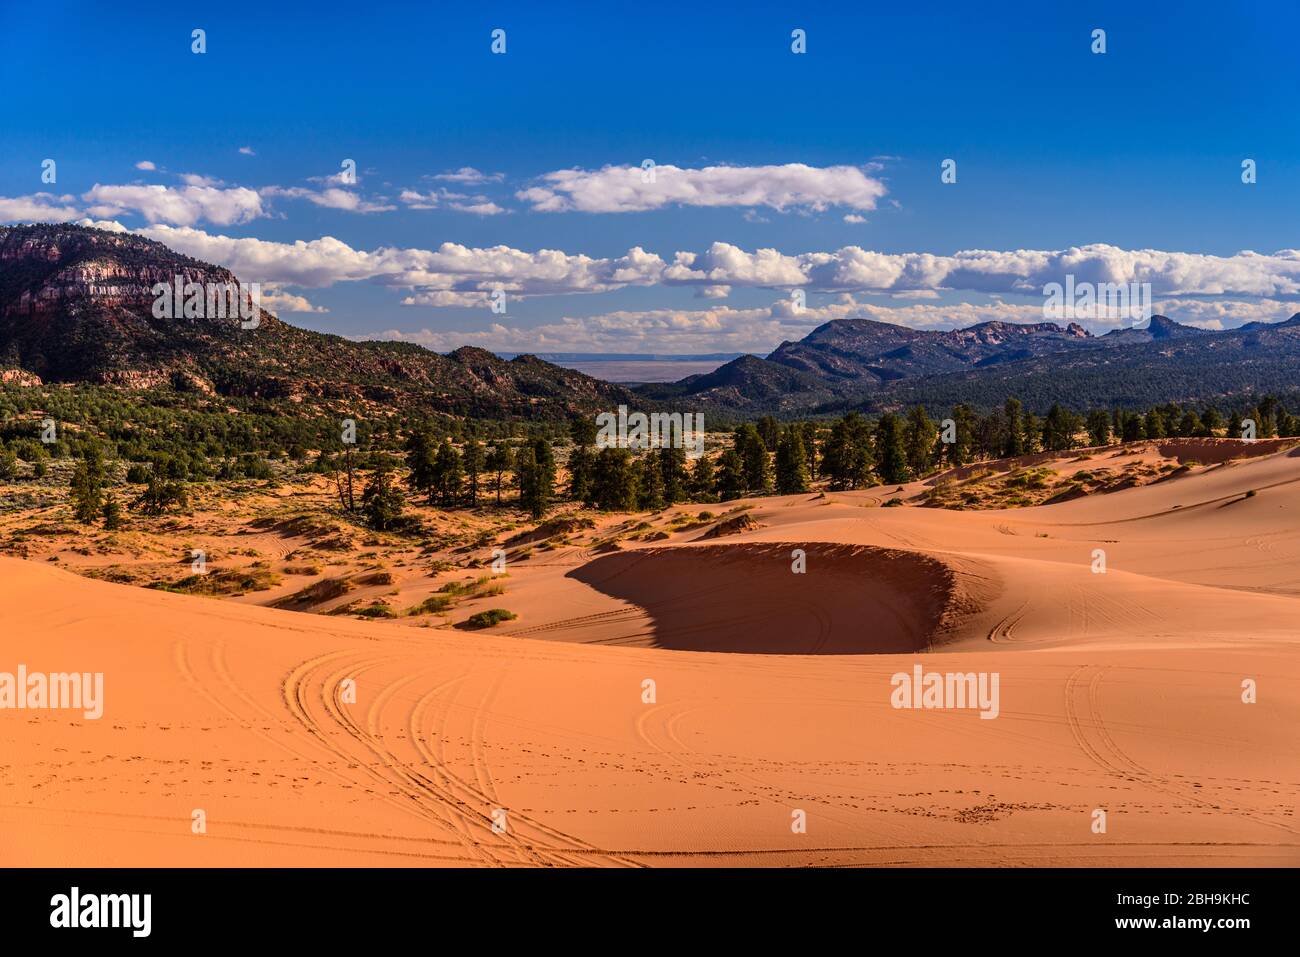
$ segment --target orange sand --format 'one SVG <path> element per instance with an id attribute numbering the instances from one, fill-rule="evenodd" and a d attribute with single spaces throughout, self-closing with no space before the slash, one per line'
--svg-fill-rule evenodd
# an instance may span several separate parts
<path id="1" fill-rule="evenodd" d="M 1280 451 L 1139 488 L 1030 509 L 974 512 L 878 507 L 895 489 L 754 500 L 755 528 L 719 538 L 631 546 L 605 555 L 572 548 L 511 568 L 506 606 L 521 616 L 488 632 L 465 633 L 337 619 L 96 582 L 44 565 L 0 558 L 1 671 L 103 671 L 106 712 L 97 722 L 70 711 L 0 711 L 0 860 L 9 865 L 1108 865 L 1300 865 L 1300 645 L 1300 454 Z M 983 721 L 974 710 L 894 710 L 889 677 L 920 663 L 928 670 L 999 673 L 1000 716 Z M 356 680 L 356 704 L 339 701 L 340 681 Z M 1093 809 L 1108 811 L 1107 833 L 1092 833 Z M 1258 704 L 1242 703 L 1242 681 L 1257 682 Z M 206 812 L 207 834 L 191 833 L 193 810 Z M 1093 549 L 1105 549 L 1106 574 L 1093 574 Z M 791 572 L 793 550 L 805 551 L 807 572 Z M 807 833 L 791 832 L 796 810 L 807 812 Z M 655 703 L 643 703 L 642 680 L 655 681 Z"/>

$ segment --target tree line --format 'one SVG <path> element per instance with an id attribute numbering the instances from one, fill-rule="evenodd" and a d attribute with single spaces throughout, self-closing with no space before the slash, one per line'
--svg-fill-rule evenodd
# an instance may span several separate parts
<path id="1" fill-rule="evenodd" d="M 529 427 L 525 430 L 435 419 L 412 423 L 359 424 L 353 443 L 341 442 L 336 430 L 317 432 L 315 456 L 303 448 L 236 452 L 212 463 L 199 450 L 168 444 L 162 449 L 129 447 L 135 459 L 126 468 L 125 483 L 141 487 L 125 503 L 145 515 L 186 507 L 186 483 L 211 480 L 274 479 L 287 469 L 330 476 L 341 508 L 381 531 L 416 527 L 407 511 L 410 496 L 440 508 L 511 506 L 540 519 L 560 500 L 608 511 L 652 511 L 683 502 L 711 503 L 752 496 L 804 493 L 820 480 L 835 490 L 899 484 L 973 462 L 1121 442 L 1174 437 L 1267 437 L 1300 435 L 1300 420 L 1271 395 L 1225 415 L 1212 404 L 1167 403 L 1144 410 L 1092 409 L 1082 415 L 1056 403 L 1041 418 L 1025 410 L 1018 398 L 1007 398 L 1001 408 L 982 413 L 961 403 L 937 420 L 921 405 L 869 419 L 854 410 L 837 419 L 781 422 L 770 416 L 736 426 L 722 446 L 689 461 L 684 448 L 597 448 L 595 419 L 574 418 L 565 429 Z M 13 478 L 18 455 L 31 462 L 62 452 L 76 461 L 68 485 L 75 518 L 83 522 L 101 521 L 109 528 L 121 525 L 123 506 L 115 497 L 105 460 L 123 448 L 86 432 L 64 431 L 56 443 L 46 443 L 34 454 L 30 432 L 13 434 L 9 422 L 0 428 L 0 478 Z"/>

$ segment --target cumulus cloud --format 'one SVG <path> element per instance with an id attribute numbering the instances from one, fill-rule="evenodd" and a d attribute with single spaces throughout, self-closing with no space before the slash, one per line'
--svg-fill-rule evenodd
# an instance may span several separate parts
<path id="1" fill-rule="evenodd" d="M 962 251 L 949 255 L 926 253 L 886 254 L 848 245 L 832 252 L 817 252 L 789 255 L 771 249 L 743 250 L 731 244 L 715 242 L 704 253 L 678 253 L 663 277 L 666 283 L 771 287 L 796 286 L 823 292 L 844 291 L 895 293 L 954 290 L 992 294 L 1041 295 L 1044 285 L 1074 276 L 1076 283 L 1150 283 L 1153 295 L 1203 295 L 1290 296 L 1300 293 L 1300 250 L 1282 250 L 1268 255 L 1245 250 L 1230 257 L 1155 250 L 1127 250 L 1105 244 L 1093 244 L 1060 250 Z"/>
<path id="2" fill-rule="evenodd" d="M 607 166 L 598 170 L 559 170 L 542 175 L 537 185 L 518 191 L 516 196 L 541 212 L 577 211 L 599 213 L 638 212 L 672 206 L 729 207 L 769 207 L 777 210 L 802 209 L 821 211 L 837 205 L 861 211 L 871 211 L 887 191 L 883 183 L 858 167 L 845 165 L 819 168 L 796 163 L 764 166 L 716 166 L 694 169 L 665 165 L 646 170 L 639 166 Z"/>
<path id="3" fill-rule="evenodd" d="M 1099 243 L 1058 250 L 966 250 L 947 255 L 931 253 L 882 253 L 851 245 L 832 251 L 789 254 L 773 249 L 748 250 L 718 241 L 701 252 L 678 251 L 667 259 L 636 246 L 621 256 L 595 257 L 551 249 L 528 251 L 507 246 L 475 247 L 446 242 L 433 249 L 385 247 L 361 250 L 333 237 L 289 243 L 225 236 L 194 227 L 198 220 L 240 222 L 262 212 L 256 192 L 206 187 L 96 187 L 83 198 L 95 201 L 88 209 L 77 209 L 74 197 L 41 193 L 13 199 L 0 197 L 0 222 L 77 220 L 119 230 L 126 227 L 101 219 L 133 208 L 153 223 L 136 231 L 186 254 L 231 268 L 243 280 L 317 289 L 341 282 L 365 281 L 402 290 L 404 305 L 426 308 L 484 306 L 497 288 L 515 297 L 601 293 L 633 286 L 680 286 L 692 288 L 700 299 L 723 299 L 745 288 L 783 291 L 762 321 L 778 325 L 756 328 L 744 348 L 835 315 L 878 315 L 918 327 L 965 325 L 991 318 L 1034 322 L 1042 318 L 1043 286 L 1073 274 L 1077 283 L 1150 283 L 1156 310 L 1208 328 L 1286 317 L 1297 309 L 1287 303 L 1300 298 L 1300 250 L 1283 250 L 1268 254 L 1244 251 L 1228 256 L 1154 250 L 1127 250 Z M 649 322 L 671 317 L 675 328 L 696 329 L 749 314 L 747 310 L 720 308 L 609 315 Z M 786 292 L 839 295 L 834 305 L 792 313 Z M 739 330 L 707 348 L 730 348 L 744 337 Z M 993 298 L 993 304 L 942 303 L 941 298 Z M 851 298 L 863 295 L 889 297 L 885 306 Z M 1020 304 L 997 301 L 1002 295 L 1020 300 Z"/>
<path id="4" fill-rule="evenodd" d="M 187 255 L 228 267 L 244 281 L 275 282 L 306 288 L 321 288 L 337 282 L 365 280 L 412 290 L 411 305 L 462 305 L 485 301 L 497 287 L 518 296 L 602 292 L 634 285 L 655 285 L 665 265 L 662 259 L 638 247 L 619 257 L 597 258 L 554 250 L 523 251 L 506 246 L 479 248 L 446 242 L 433 250 L 385 247 L 370 251 L 356 249 L 333 237 L 287 243 L 214 235 L 199 229 L 158 225 L 138 231 Z M 459 297 L 431 295 L 440 292 L 460 293 Z"/>
<path id="5" fill-rule="evenodd" d="M 240 187 L 224 189 L 207 186 L 189 185 L 177 188 L 158 185 L 96 185 L 81 196 L 88 203 L 87 212 L 94 217 L 117 217 L 128 211 L 137 213 L 150 222 L 190 226 L 205 221 L 221 226 L 243 223 L 263 215 L 261 199 L 256 191 Z"/>
<path id="6" fill-rule="evenodd" d="M 411 189 L 403 189 L 399 195 L 399 200 L 411 209 L 428 210 L 444 208 L 484 216 L 498 215 L 511 212 L 492 201 L 486 196 L 452 192 L 443 187 L 427 192 Z"/>
<path id="7" fill-rule="evenodd" d="M 435 249 L 383 247 L 372 251 L 358 250 L 333 237 L 289 243 L 229 237 L 161 224 L 141 231 L 184 253 L 231 268 L 248 281 L 277 281 L 304 287 L 320 287 L 343 281 L 367 280 L 410 290 L 409 305 L 461 305 L 480 300 L 496 288 L 523 296 L 605 292 L 629 286 L 677 285 L 695 287 L 704 298 L 721 297 L 739 287 L 886 295 L 896 299 L 932 301 L 941 293 L 1024 296 L 1041 315 L 1042 287 L 1072 274 L 1078 282 L 1151 282 L 1153 297 L 1238 297 L 1282 299 L 1300 294 L 1300 252 L 1288 249 L 1267 256 L 1248 251 L 1227 257 L 1150 250 L 1130 251 L 1100 244 L 1057 251 L 970 251 L 944 256 L 928 253 L 885 254 L 850 246 L 835 251 L 789 255 L 770 249 L 747 251 L 727 243 L 715 243 L 702 253 L 677 252 L 670 261 L 636 246 L 621 257 L 594 257 L 555 250 L 526 251 L 503 245 L 481 248 L 446 242 Z M 439 291 L 470 295 L 438 296 Z"/>
<path id="8" fill-rule="evenodd" d="M 524 327 L 493 323 L 487 327 L 457 330 L 384 331 L 371 337 L 413 342 L 444 352 L 467 344 L 499 351 L 641 352 L 671 354 L 714 352 L 768 353 L 783 341 L 799 339 L 824 322 L 851 317 L 869 318 L 919 328 L 952 328 L 993 320 L 1016 322 L 1041 321 L 1041 306 L 998 303 L 890 307 L 858 301 L 846 293 L 823 305 L 798 307 L 791 297 L 781 297 L 765 307 L 735 308 L 726 305 L 700 309 L 619 310 L 586 317 L 566 317 L 558 321 Z"/>
<path id="9" fill-rule="evenodd" d="M 0 222 L 63 222 L 79 217 L 82 213 L 70 203 L 75 202 L 75 197 L 70 195 L 58 196 L 43 192 L 25 196 L 12 198 L 0 197 Z"/>
<path id="10" fill-rule="evenodd" d="M 200 187 L 217 187 L 225 185 L 220 179 L 199 174 L 189 173 L 183 173 L 179 177 L 186 185 Z"/>
<path id="11" fill-rule="evenodd" d="M 458 211 L 483 216 L 499 215 L 509 211 L 490 201 L 468 203 L 452 203 L 450 207 Z"/>
<path id="12" fill-rule="evenodd" d="M 1219 329 L 1232 328 L 1252 321 L 1271 322 L 1287 318 L 1300 311 L 1300 303 L 1268 298 L 1248 301 L 1221 299 L 1167 299 L 1156 303 L 1154 312 L 1168 316 L 1182 323 L 1208 329 Z"/>
<path id="13" fill-rule="evenodd" d="M 143 160 L 136 163 L 134 168 L 144 171 L 155 171 L 157 168 L 153 161 Z"/>
<path id="14" fill-rule="evenodd" d="M 336 187 L 315 190 L 301 187 L 289 187 L 269 186 L 261 189 L 259 194 L 269 197 L 283 197 L 295 199 L 303 199 L 321 207 L 359 213 L 373 213 L 391 211 L 397 207 L 381 201 L 377 202 L 366 199 L 353 191 Z"/>
<path id="15" fill-rule="evenodd" d="M 1028 323 L 1044 321 L 1041 303 L 1012 303 L 1001 301 L 886 305 L 860 300 L 849 294 L 840 294 L 824 304 L 799 307 L 791 296 L 780 297 L 769 305 L 752 308 L 656 309 L 640 311 L 618 310 L 585 317 L 569 317 L 533 326 L 509 326 L 496 322 L 483 327 L 455 330 L 390 330 L 364 337 L 414 342 L 442 352 L 467 344 L 504 352 L 639 352 L 669 354 L 694 354 L 710 352 L 748 352 L 765 356 L 783 341 L 800 339 L 817 326 L 836 319 L 863 318 L 919 329 L 936 330 L 962 328 L 989 321 Z M 1226 328 L 1250 319 L 1277 321 L 1296 311 L 1295 304 L 1282 301 L 1221 301 L 1215 304 L 1194 300 L 1165 300 L 1156 303 L 1156 311 L 1202 328 Z"/>
<path id="16" fill-rule="evenodd" d="M 277 283 L 267 283 L 262 286 L 261 293 L 261 306 L 274 314 L 285 313 L 313 313 L 317 314 L 330 312 L 327 308 L 312 303 L 302 295 L 286 291 Z"/>

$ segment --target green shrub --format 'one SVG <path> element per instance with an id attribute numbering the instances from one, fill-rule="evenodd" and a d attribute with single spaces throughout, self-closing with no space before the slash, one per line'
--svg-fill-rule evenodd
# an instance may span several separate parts
<path id="1" fill-rule="evenodd" d="M 518 615 L 505 609 L 495 608 L 471 616 L 464 624 L 464 627 L 471 629 L 482 629 L 492 627 L 501 622 L 517 619 Z"/>

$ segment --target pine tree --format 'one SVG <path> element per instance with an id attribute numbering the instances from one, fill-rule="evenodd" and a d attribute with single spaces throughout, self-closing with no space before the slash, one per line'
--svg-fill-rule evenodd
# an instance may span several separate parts
<path id="1" fill-rule="evenodd" d="M 758 421 L 756 429 L 767 451 L 774 452 L 780 439 L 780 427 L 776 419 L 770 415 L 765 415 Z"/>
<path id="2" fill-rule="evenodd" d="M 1043 423 L 1043 446 L 1046 451 L 1062 451 L 1073 447 L 1075 443 L 1074 438 L 1075 425 L 1074 416 L 1055 402 L 1050 409 Z"/>
<path id="3" fill-rule="evenodd" d="M 1022 420 L 1022 427 L 1021 444 L 1024 454 L 1031 454 L 1039 450 L 1039 444 L 1041 437 L 1041 425 L 1037 416 L 1031 413 L 1024 413 Z"/>
<path id="4" fill-rule="evenodd" d="M 579 417 L 571 420 L 569 429 L 571 440 L 576 447 L 593 447 L 596 443 L 598 432 L 594 419 L 586 417 Z"/>
<path id="5" fill-rule="evenodd" d="M 833 424 L 823 450 L 822 472 L 836 489 L 855 488 L 869 484 L 873 461 L 869 426 L 860 414 L 852 411 Z"/>
<path id="6" fill-rule="evenodd" d="M 878 420 L 876 432 L 876 467 L 884 484 L 901 484 L 908 479 L 908 468 L 903 425 L 895 413 L 886 413 Z"/>
<path id="7" fill-rule="evenodd" d="M 1004 413 L 1006 421 L 1006 436 L 1002 453 L 1002 457 L 1015 457 L 1025 454 L 1024 430 L 1025 426 L 1021 401 L 1014 398 L 1007 398 L 1004 407 Z"/>
<path id="8" fill-rule="evenodd" d="M 391 465 L 386 455 L 381 455 L 377 461 L 371 481 L 362 495 L 362 513 L 370 527 L 378 531 L 388 531 L 397 526 L 401 519 L 405 502 L 400 491 L 391 479 Z"/>
<path id="9" fill-rule="evenodd" d="M 437 488 L 437 473 L 436 464 L 437 447 L 433 434 L 424 428 L 411 434 L 405 443 L 406 463 L 409 471 L 408 481 L 413 489 L 428 496 L 428 503 L 432 506 Z"/>
<path id="10" fill-rule="evenodd" d="M 433 487 L 437 492 L 443 507 L 454 505 L 459 497 L 463 480 L 463 469 L 460 455 L 452 444 L 450 438 L 446 438 L 438 448 L 434 459 L 432 472 L 433 478 Z"/>
<path id="11" fill-rule="evenodd" d="M 555 465 L 553 451 L 549 441 L 539 438 L 522 449 L 517 459 L 516 470 L 520 491 L 520 506 L 528 511 L 535 520 L 544 516 L 552 501 L 555 478 Z"/>
<path id="12" fill-rule="evenodd" d="M 970 461 L 975 438 L 975 432 L 978 418 L 975 412 L 970 406 L 960 403 L 954 406 L 951 414 L 955 433 L 953 443 L 943 443 L 943 454 L 948 465 L 953 466 L 964 465 Z"/>
<path id="13" fill-rule="evenodd" d="M 937 428 L 926 412 L 923 406 L 917 405 L 909 411 L 904 437 L 908 470 L 919 478 L 927 474 L 932 466 L 934 449 L 937 437 Z"/>
<path id="14" fill-rule="evenodd" d="M 767 447 L 753 424 L 744 424 L 734 432 L 735 451 L 740 455 L 743 463 L 745 489 L 753 494 L 765 494 L 770 490 L 771 479 Z"/>
<path id="15" fill-rule="evenodd" d="M 102 513 L 104 528 L 109 531 L 114 531 L 122 528 L 122 510 L 119 503 L 112 493 L 108 493 L 102 507 Z"/>
<path id="16" fill-rule="evenodd" d="M 1122 421 L 1122 441 L 1127 442 L 1138 441 L 1145 437 L 1143 417 L 1135 413 L 1128 412 L 1124 414 Z"/>
<path id="17" fill-rule="evenodd" d="M 695 460 L 691 473 L 689 487 L 694 500 L 704 502 L 711 502 L 716 499 L 715 482 L 713 463 L 706 453 Z"/>
<path id="18" fill-rule="evenodd" d="M 1158 439 L 1166 437 L 1167 432 L 1163 418 L 1157 409 L 1152 409 L 1145 415 L 1144 427 L 1146 438 L 1151 439 Z"/>
<path id="19" fill-rule="evenodd" d="M 1259 437 L 1273 437 L 1277 435 L 1276 423 L 1279 406 L 1278 401 L 1273 395 L 1267 395 L 1260 403 L 1257 410 L 1259 414 L 1257 428 Z"/>
<path id="20" fill-rule="evenodd" d="M 809 479 L 806 454 L 803 443 L 802 432 L 797 426 L 791 425 L 786 428 L 777 443 L 775 462 L 775 472 L 776 490 L 778 494 L 797 494 L 807 492 L 809 488 Z"/>
<path id="21" fill-rule="evenodd" d="M 1109 444 L 1111 438 L 1112 416 L 1103 409 L 1094 409 L 1087 414 L 1087 428 L 1089 436 L 1089 445 L 1094 446 L 1104 446 Z"/>
<path id="22" fill-rule="evenodd" d="M 663 446 L 656 452 L 665 502 L 669 504 L 685 501 L 688 496 L 687 486 L 689 477 L 686 468 L 686 450 L 678 446 Z"/>
<path id="23" fill-rule="evenodd" d="M 810 479 L 815 479 L 819 477 L 820 458 L 819 453 L 819 430 L 815 422 L 808 421 L 801 424 L 801 435 L 807 458 Z"/>
<path id="24" fill-rule="evenodd" d="M 1187 410 L 1182 416 L 1179 422 L 1178 429 L 1178 435 L 1185 437 L 1192 437 L 1198 435 L 1203 428 L 1199 417 L 1193 410 Z"/>
<path id="25" fill-rule="evenodd" d="M 511 472 L 515 467 L 514 457 L 510 447 L 505 440 L 498 440 L 490 447 L 485 460 L 485 470 L 494 476 L 495 491 L 497 504 L 501 505 L 501 495 L 505 472 Z"/>
<path id="26" fill-rule="evenodd" d="M 569 475 L 569 497 L 576 501 L 587 501 L 590 497 L 596 456 L 590 445 L 576 444 L 570 453 L 567 464 Z"/>
<path id="27" fill-rule="evenodd" d="M 1272 424 L 1270 418 L 1258 405 L 1251 410 L 1249 416 L 1255 423 L 1255 434 L 1256 438 L 1261 438 L 1270 437 L 1272 433 Z"/>
<path id="28" fill-rule="evenodd" d="M 474 437 L 465 442 L 462 452 L 462 462 L 463 470 L 468 481 L 468 498 L 470 506 L 476 506 L 478 502 L 479 486 L 479 478 L 484 468 L 485 455 L 483 445 Z"/>
<path id="29" fill-rule="evenodd" d="M 610 446 L 600 450 L 595 456 L 589 502 L 596 507 L 606 511 L 631 511 L 636 507 L 637 493 L 637 482 L 632 455 L 628 449 Z"/>
<path id="30" fill-rule="evenodd" d="M 148 515 L 161 515 L 171 507 L 184 508 L 188 503 L 188 497 L 182 484 L 178 482 L 164 480 L 155 469 L 151 474 L 146 488 L 133 504 L 135 508 Z"/>
<path id="31" fill-rule="evenodd" d="M 746 481 L 744 461 L 738 452 L 733 449 L 728 449 L 718 458 L 717 469 L 716 486 L 718 495 L 721 501 L 726 501 L 742 497 L 746 489 Z"/>
<path id="32" fill-rule="evenodd" d="M 104 502 L 105 471 L 100 452 L 97 446 L 91 445 L 86 448 L 74 469 L 70 482 L 70 496 L 73 507 L 74 517 L 83 524 L 90 524 L 100 516 Z"/>
<path id="33" fill-rule="evenodd" d="M 638 464 L 638 483 L 637 502 L 639 510 L 648 511 L 658 511 L 664 507 L 665 501 L 663 479 L 658 457 L 653 451 L 641 457 Z"/>

